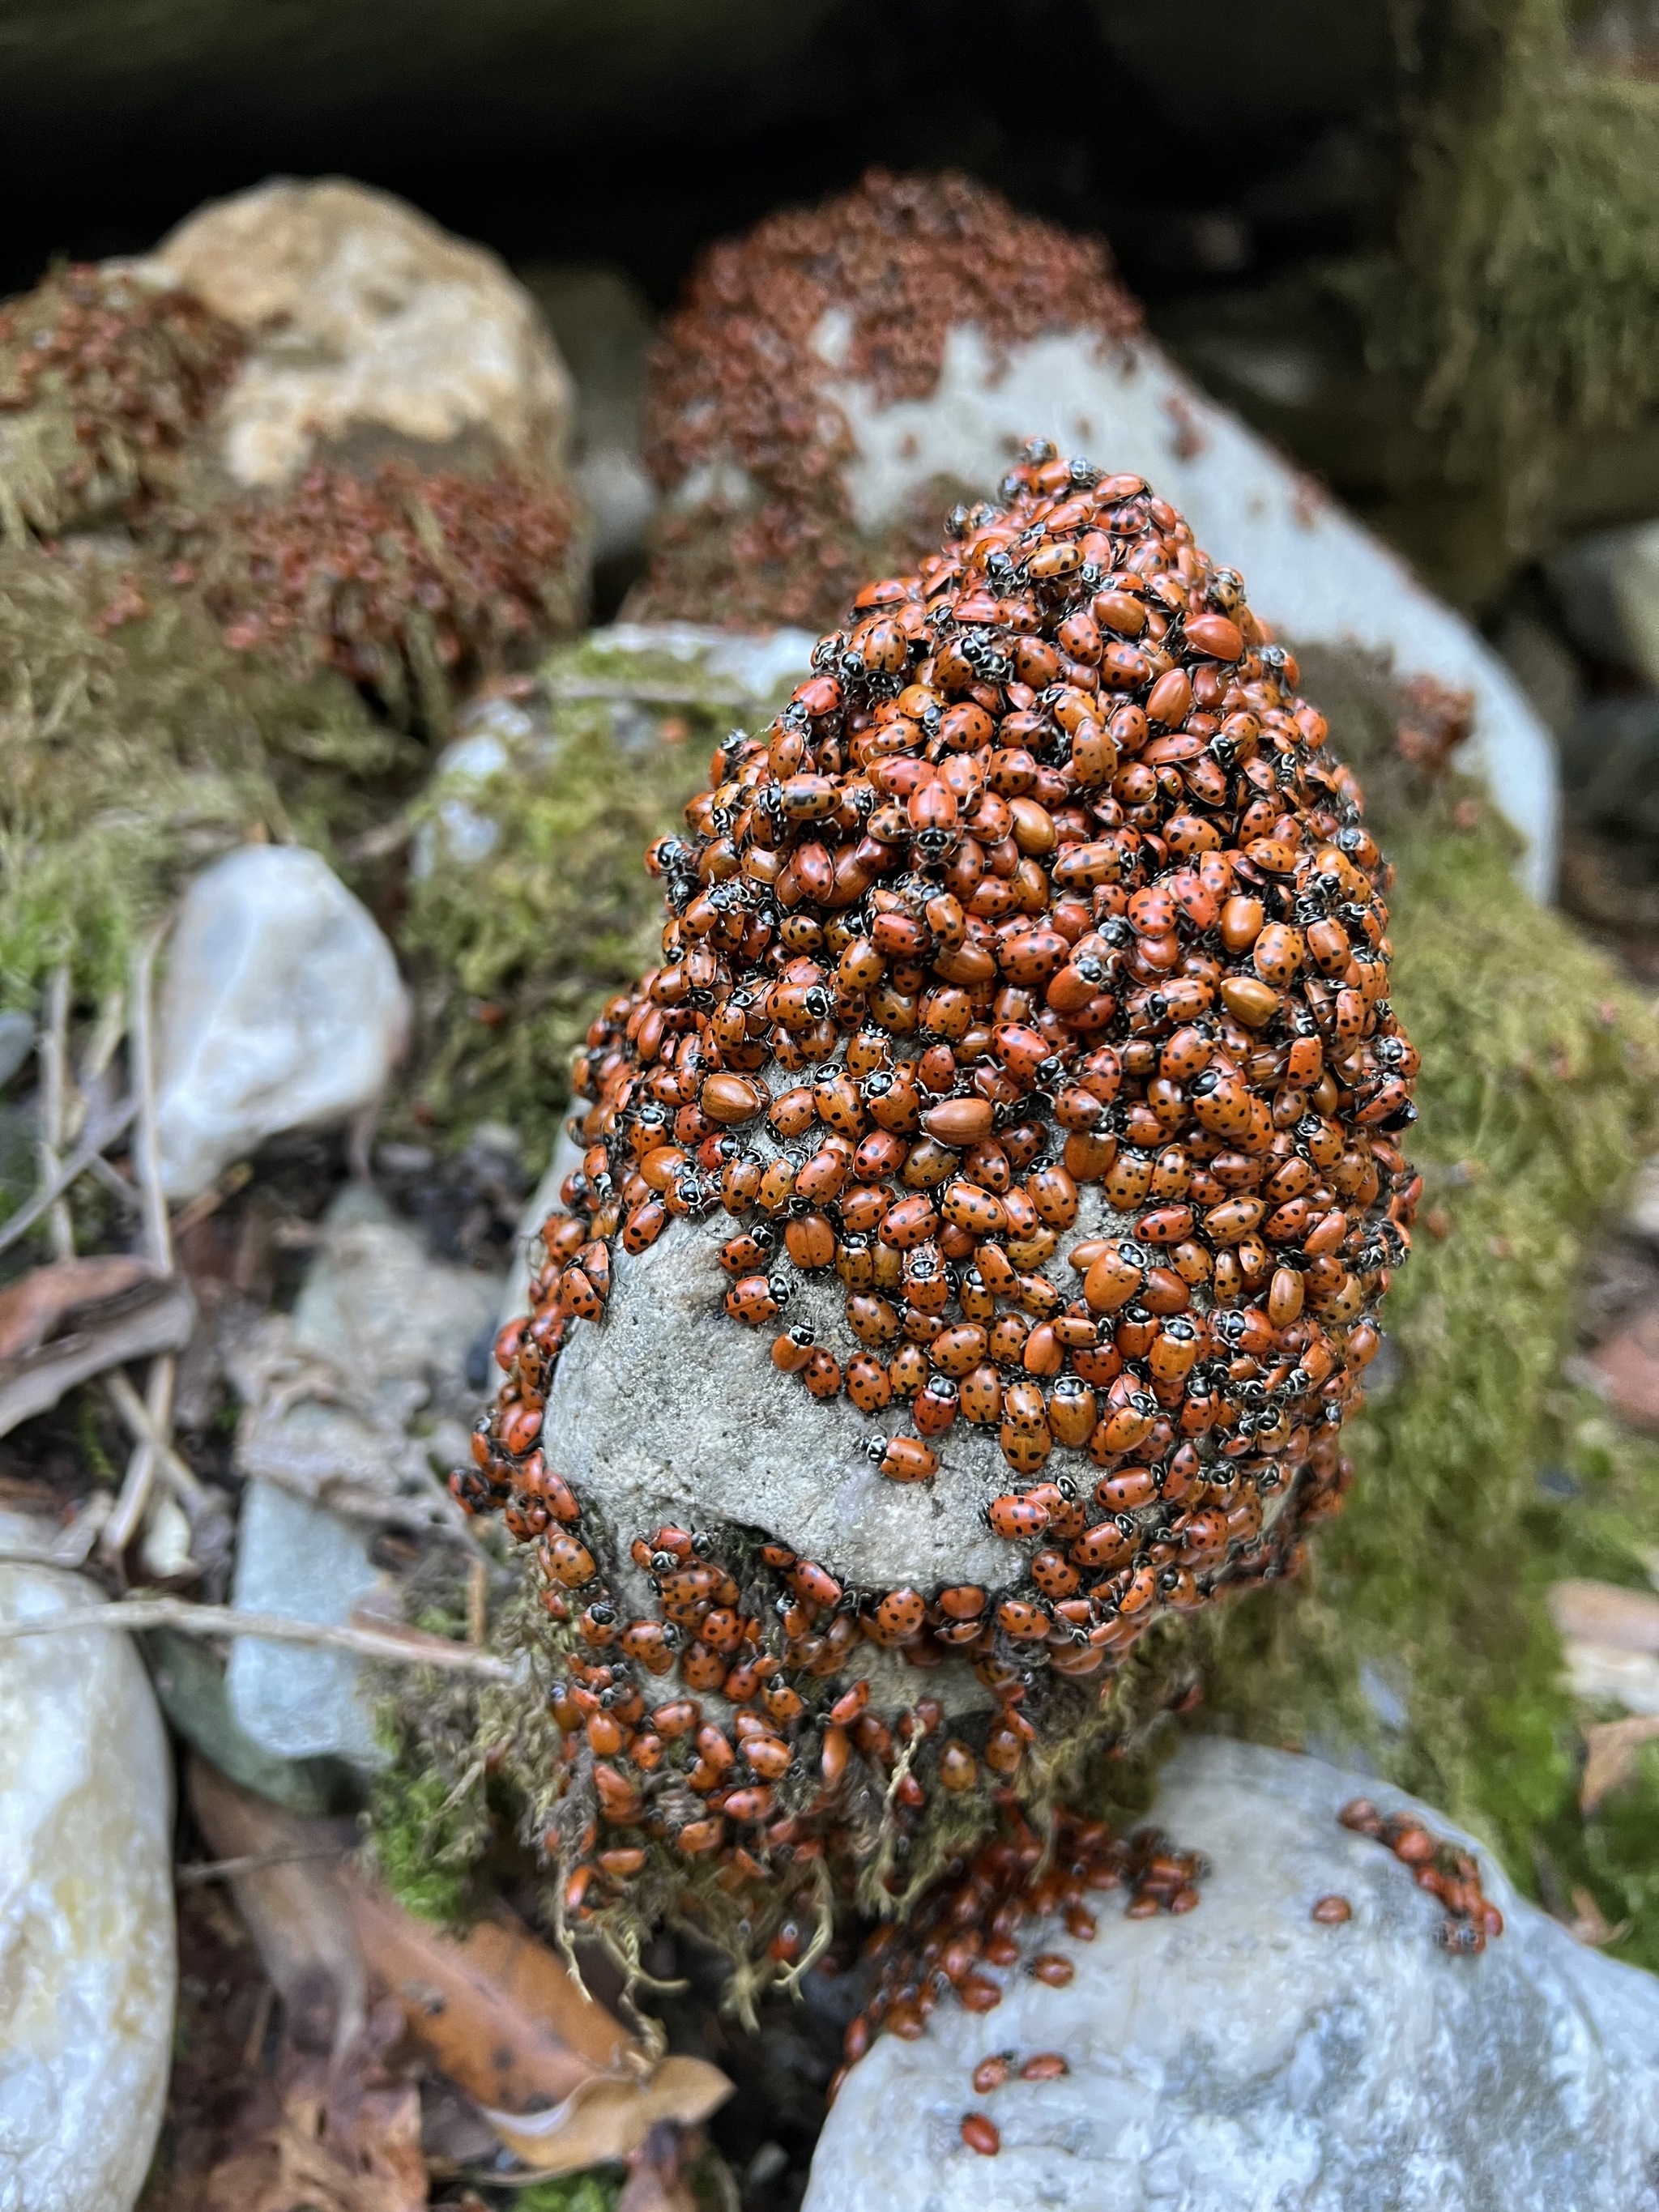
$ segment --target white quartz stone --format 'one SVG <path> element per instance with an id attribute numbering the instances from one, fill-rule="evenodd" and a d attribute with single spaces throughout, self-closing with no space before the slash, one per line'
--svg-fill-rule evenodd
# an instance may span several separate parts
<path id="1" fill-rule="evenodd" d="M 279 1131 L 342 1121 L 380 1097 L 406 1039 L 409 1002 L 391 948 L 371 916 L 315 853 L 297 847 L 248 846 L 228 855 L 198 876 L 185 896 L 168 945 L 160 1010 L 157 1121 L 162 1182 L 170 1196 L 186 1199 L 205 1189 L 224 1167 Z"/>

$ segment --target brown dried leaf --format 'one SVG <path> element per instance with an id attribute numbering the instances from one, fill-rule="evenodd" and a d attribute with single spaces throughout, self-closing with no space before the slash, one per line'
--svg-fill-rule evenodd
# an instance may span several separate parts
<path id="1" fill-rule="evenodd" d="M 1638 1752 L 1644 1743 L 1659 1738 L 1659 1716 L 1644 1715 L 1589 1726 L 1583 1730 L 1588 1754 L 1581 1783 L 1580 1808 L 1587 1817 L 1594 1814 L 1608 1795 L 1632 1779 Z"/>
<path id="2" fill-rule="evenodd" d="M 325 1823 L 305 1821 L 231 1782 L 198 1754 L 190 1759 L 186 1789 L 198 1824 L 216 1856 L 232 1861 L 290 1854 L 287 1862 L 234 1873 L 229 1879 L 236 1903 L 270 1980 L 283 1999 L 289 2040 L 306 2051 L 343 2052 L 357 2040 L 367 2016 L 367 1972 L 355 1936 L 352 1915 L 336 1875 L 340 1844 Z"/>
<path id="3" fill-rule="evenodd" d="M 519 2112 L 562 2104 L 580 2084 L 626 2066 L 637 2048 L 614 2017 L 582 1990 L 558 1958 L 504 1907 L 459 1937 L 416 1919 L 378 1887 L 349 1869 L 342 1876 L 358 1942 L 373 1973 L 404 2005 L 410 2035 L 447 2075 L 481 2104 Z"/>
<path id="4" fill-rule="evenodd" d="M 631 2157 L 664 2123 L 687 2128 L 701 2124 L 731 2096 L 734 2084 L 712 2063 L 671 2053 L 648 2075 L 592 2077 L 552 2112 L 516 2115 L 480 2105 L 481 2111 L 510 2148 L 527 2165 L 550 2176 Z"/>
<path id="5" fill-rule="evenodd" d="M 0 1359 L 23 1358 L 38 1349 L 71 1313 L 111 1300 L 157 1278 L 150 1262 L 136 1255 L 108 1255 L 60 1260 L 37 1267 L 0 1293 Z"/>
<path id="6" fill-rule="evenodd" d="M 342 2062 L 331 2067 L 319 2057 L 290 2054 L 285 2062 L 282 2114 L 250 2147 L 216 2167 L 207 2181 L 204 2212 L 425 2212 L 428 2176 L 420 2145 L 420 2097 L 415 2084 L 391 2081 L 381 2066 L 380 2055 L 403 2032 L 401 2011 L 391 2003 L 382 2008 Z"/>

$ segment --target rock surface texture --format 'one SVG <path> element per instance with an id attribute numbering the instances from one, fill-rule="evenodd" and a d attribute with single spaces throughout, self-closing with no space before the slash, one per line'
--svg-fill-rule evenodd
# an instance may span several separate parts
<path id="1" fill-rule="evenodd" d="M 1478 1851 L 1485 1893 L 1502 1909 L 1507 1927 L 1478 1957 L 1451 1956 L 1436 1941 L 1441 1910 L 1382 1844 L 1343 1829 L 1335 1814 L 1358 1790 L 1357 1778 L 1313 1759 L 1213 1740 L 1190 1744 L 1169 1767 L 1153 1812 L 1158 1825 L 1212 1861 L 1198 1910 L 1182 1918 L 1124 1919 L 1103 1897 L 1096 1940 L 1079 1943 L 1049 1922 L 1026 1945 L 1074 1961 L 1075 1978 L 1059 1989 L 1012 1969 L 1000 2006 L 978 2017 L 945 2000 L 915 2042 L 883 2036 L 847 2078 L 820 2139 L 803 2212 L 976 2212 L 1020 2205 L 1097 2212 L 1638 2212 L 1659 2204 L 1659 1982 L 1590 1952 L 1516 1893 L 1486 1853 Z M 1018 2060 L 1006 2085 L 978 2094 L 970 2078 L 981 2058 L 1006 2050 Z M 1365 1785 L 1379 1811 L 1415 1810 L 1437 1834 L 1455 1832 L 1401 1792 Z M 988 2118 L 1001 2136 L 994 2156 L 968 2148 L 961 2124 L 970 2112 Z M 1039 2052 L 1061 2053 L 1071 2070 L 1048 2081 L 1021 2081 L 1018 2063 Z M 1316 1902 L 1341 1896 L 1352 1917 L 1333 1926 L 1311 1917 Z"/>
<path id="2" fill-rule="evenodd" d="M 392 950 L 368 913 L 314 853 L 300 848 L 257 846 L 232 853 L 198 876 L 185 898 L 169 945 L 160 1016 L 157 1117 L 162 1180 L 170 1196 L 186 1199 L 205 1189 L 224 1166 L 279 1131 L 343 1120 L 380 1097 L 406 1038 L 409 1005 Z"/>
<path id="3" fill-rule="evenodd" d="M 354 461 L 411 454 L 429 466 L 515 464 L 550 477 L 562 477 L 572 404 L 570 380 L 534 304 L 492 253 L 454 238 L 392 196 L 343 180 L 274 181 L 199 210 L 173 232 L 156 252 L 154 265 L 246 334 L 250 350 L 218 416 L 223 461 L 232 478 L 249 489 L 290 483 L 314 455 L 338 456 Z"/>
<path id="4" fill-rule="evenodd" d="M 8 2212 L 125 2212 L 141 2189 L 160 2124 L 171 2055 L 175 1973 L 171 1861 L 171 1758 L 144 1668 L 127 1637 L 103 1632 L 29 1638 L 0 1646 L 0 2204 Z M 0 1565 L 0 1620 L 40 1618 L 95 1603 L 96 1589 L 74 1577 L 33 1567 Z M 9 1540 L 39 1541 L 32 1523 L 8 1515 L 0 1522 Z"/>
<path id="5" fill-rule="evenodd" d="M 364 1500 L 441 1516 L 450 1510 L 433 1476 L 464 1444 L 472 1398 L 463 1371 L 470 1347 L 493 1316 L 501 1290 L 498 1277 L 433 1261 L 409 1226 L 396 1222 L 377 1199 L 354 1188 L 337 1201 L 292 1316 L 268 1315 L 230 1357 L 233 1376 L 247 1406 L 237 1437 L 236 1466 L 246 1477 L 233 1596 L 238 1606 L 319 1623 L 343 1624 L 386 1582 L 370 1558 L 373 1523 L 330 1510 L 342 1489 Z M 368 1767 L 380 1762 L 370 1708 L 358 1695 L 364 1668 L 349 1654 L 238 1639 L 225 1678 L 232 1717 L 261 1750 L 290 1760 L 335 1754 Z"/>

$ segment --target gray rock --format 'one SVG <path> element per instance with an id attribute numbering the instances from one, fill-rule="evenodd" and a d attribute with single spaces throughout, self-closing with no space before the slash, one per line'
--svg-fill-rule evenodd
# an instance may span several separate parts
<path id="1" fill-rule="evenodd" d="M 465 1454 L 474 1395 L 465 1376 L 468 1349 L 495 1315 L 500 1278 L 431 1261 L 417 1236 L 370 1193 L 350 1188 L 336 1201 L 293 1316 L 268 1315 L 228 1351 L 227 1363 L 246 1407 L 235 1444 L 238 1469 L 250 1479 L 242 1507 L 234 1591 L 236 1604 L 318 1623 L 343 1623 L 386 1583 L 369 1559 L 370 1525 L 328 1509 L 331 1495 L 393 1502 L 436 1523 L 453 1514 L 436 1478 Z M 234 1645 L 226 1676 L 229 1708 L 237 1724 L 259 1748 L 289 1760 L 335 1755 L 363 1765 L 379 1763 L 370 1712 L 360 1695 L 363 1667 L 349 1655 L 242 1639 Z"/>
<path id="2" fill-rule="evenodd" d="M 678 1222 L 641 1255 L 613 1253 L 612 1287 L 603 1325 L 573 1329 L 559 1361 L 542 1431 L 552 1458 L 613 1540 L 605 1561 L 618 1594 L 643 1607 L 649 1587 L 628 1558 L 629 1540 L 663 1525 L 722 1519 L 759 1526 L 858 1589 L 974 1582 L 1000 1588 L 1018 1568 L 1007 1545 L 988 1530 L 981 1509 L 1011 1483 L 996 1433 L 959 1421 L 935 1442 L 941 1469 L 930 1483 L 900 1485 L 882 1475 L 870 1456 L 871 1442 L 909 1426 L 902 1403 L 874 1418 L 860 1413 L 844 1395 L 820 1402 L 775 1368 L 769 1355 L 775 1328 L 744 1328 L 721 1311 L 728 1281 L 716 1256 L 732 1224 L 719 1209 L 701 1223 Z M 806 1322 L 843 1362 L 858 1349 L 844 1322 L 844 1288 L 834 1275 L 798 1278 L 785 1320 Z M 1053 1267 L 1060 1267 L 1074 1243 L 1102 1235 L 1133 1233 L 1132 1218 L 1111 1211 L 1098 1185 L 1084 1185 L 1077 1222 L 1062 1234 Z M 775 1144 L 762 1129 L 750 1137 L 756 1153 L 766 1158 Z M 774 1068 L 766 1079 L 777 1090 L 793 1080 Z"/>
<path id="3" fill-rule="evenodd" d="M 574 383 L 576 398 L 573 473 L 592 518 L 594 555 L 601 560 L 638 550 L 657 501 L 658 493 L 640 458 L 641 410 L 645 392 L 647 357 L 656 328 L 649 302 L 624 271 L 614 266 L 553 264 L 522 269 L 518 273 L 550 325 Z"/>
<path id="4" fill-rule="evenodd" d="M 33 1048 L 35 1026 L 33 1016 L 19 1008 L 0 1012 L 0 1087 L 9 1082 L 29 1057 Z"/>
<path id="5" fill-rule="evenodd" d="M 254 1481 L 246 1490 L 239 1527 L 234 1601 L 240 1607 L 320 1625 L 345 1625 L 358 1605 L 387 1582 L 368 1556 L 372 1531 L 264 1481 Z M 227 1671 L 228 1703 L 236 1724 L 258 1747 L 285 1760 L 334 1755 L 369 1769 L 385 1763 L 374 1735 L 373 1715 L 362 1696 L 363 1664 L 348 1653 L 262 1642 L 238 1638 Z"/>
<path id="6" fill-rule="evenodd" d="M 1626 1218 L 1627 1224 L 1632 1232 L 1648 1244 L 1659 1249 L 1659 1155 L 1646 1161 L 1638 1171 Z"/>
<path id="7" fill-rule="evenodd" d="M 170 939 L 160 1009 L 156 1115 L 162 1182 L 170 1197 L 188 1198 L 205 1190 L 225 1166 L 280 1131 L 342 1121 L 379 1099 L 405 1042 L 409 1006 L 391 948 L 373 919 L 315 853 L 298 847 L 247 846 L 211 865 L 191 884 Z"/>
<path id="8" fill-rule="evenodd" d="M 1583 651 L 1640 674 L 1650 685 L 1659 689 L 1659 520 L 1589 535 L 1561 549 L 1545 565 L 1570 632 Z"/>
<path id="9" fill-rule="evenodd" d="M 128 1637 L 109 1632 L 33 1636 L 0 1646 L 0 2203 L 9 2212 L 127 2212 L 143 2185 L 161 2120 L 171 2058 L 176 1967 L 172 1897 L 172 1758 L 144 1668 Z M 0 1620 L 40 1619 L 100 1603 L 101 1593 L 80 1577 L 38 1567 L 0 1564 Z M 40 1542 L 39 1523 L 0 1514 L 0 1535 L 17 1546 Z"/>
<path id="10" fill-rule="evenodd" d="M 1075 1961 L 1076 1978 L 1059 1990 L 1011 1971 L 1002 2005 L 981 2017 L 942 2003 L 918 2042 L 882 2037 L 847 2079 L 819 2140 L 803 2212 L 1001 2212 L 1016 2204 L 1065 2212 L 1628 2212 L 1659 2208 L 1659 1981 L 1587 1949 L 1517 1894 L 1478 1845 L 1486 1893 L 1504 1912 L 1507 1929 L 1477 1958 L 1449 1957 L 1434 1940 L 1441 1910 L 1382 1846 L 1341 1829 L 1334 1814 L 1356 1791 L 1355 1778 L 1313 1759 L 1211 1739 L 1188 1745 L 1166 1771 L 1154 1811 L 1158 1826 L 1213 1863 L 1193 1915 L 1132 1922 L 1107 1910 L 1091 1944 L 1044 1922 L 1027 1948 L 1060 1951 Z M 976 2096 L 969 2076 L 981 2057 L 1001 2051 L 1064 2052 L 1069 2075 Z M 962 2144 L 960 2120 L 982 2110 L 1001 2130 L 1000 2154 L 987 2159 Z M 1367 1782 L 1379 1808 L 1413 1808 L 1442 1835 L 1458 1832 L 1401 1793 Z M 1332 1928 L 1310 1919 L 1314 1901 L 1333 1892 L 1350 1900 L 1352 1921 Z"/>

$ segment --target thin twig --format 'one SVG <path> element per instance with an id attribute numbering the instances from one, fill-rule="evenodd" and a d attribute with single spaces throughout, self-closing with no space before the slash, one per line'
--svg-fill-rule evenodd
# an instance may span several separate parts
<path id="1" fill-rule="evenodd" d="M 339 1846 L 325 1847 L 290 1848 L 178 1866 L 173 1871 L 176 1887 L 191 1887 L 295 1863 L 312 1861 L 337 1861 L 342 1855 Z"/>
<path id="2" fill-rule="evenodd" d="M 108 1190 L 125 1206 L 133 1212 L 140 1211 L 143 1202 L 141 1194 L 132 1183 L 117 1170 L 100 1154 L 95 1154 L 87 1162 L 88 1171 Z"/>
<path id="3" fill-rule="evenodd" d="M 141 1399 L 124 1369 L 117 1367 L 105 1377 L 106 1388 L 117 1410 L 137 1442 L 157 1445 L 159 1439 L 144 1401 Z M 160 1446 L 160 1471 L 182 1504 L 193 1514 L 210 1498 L 209 1490 L 170 1441 Z"/>
<path id="4" fill-rule="evenodd" d="M 90 1163 L 131 1126 L 139 1110 L 137 1098 L 130 1098 L 106 1121 L 100 1124 L 78 1147 L 52 1180 L 0 1228 L 0 1251 L 8 1248 L 31 1231 L 59 1197 L 89 1169 Z"/>
<path id="5" fill-rule="evenodd" d="M 155 1102 L 152 1009 L 154 972 L 163 931 L 152 931 L 135 955 L 131 968 L 129 1023 L 130 1077 L 139 1105 L 133 1158 L 141 1198 L 144 1243 L 148 1256 L 161 1275 L 173 1273 L 173 1251 L 167 1200 L 161 1180 Z M 172 1353 L 161 1353 L 150 1364 L 143 1405 L 148 1424 L 131 1452 L 114 1512 L 104 1534 L 102 1547 L 106 1559 L 117 1563 L 141 1528 L 146 1514 L 161 1453 L 170 1449 L 176 1362 Z"/>
<path id="6" fill-rule="evenodd" d="M 311 1483 L 277 1462 L 262 1460 L 241 1468 L 249 1480 L 266 1483 L 310 1504 L 349 1520 L 477 1548 L 479 1540 L 472 1522 L 460 1514 L 446 1492 L 434 1485 L 428 1498 L 383 1495 L 339 1477 Z"/>
<path id="7" fill-rule="evenodd" d="M 68 1079 L 67 1035 L 70 978 L 68 963 L 59 963 L 53 970 L 48 988 L 46 1023 L 36 1046 L 41 1076 L 41 1130 L 38 1148 L 43 1184 L 52 1185 L 61 1167 L 60 1151 L 64 1137 Z M 66 1198 L 60 1194 L 49 1206 L 48 1224 L 53 1258 L 64 1261 L 75 1255 L 71 1218 Z"/>
<path id="8" fill-rule="evenodd" d="M 507 1682 L 514 1679 L 516 1670 L 507 1660 L 445 1639 L 411 1637 L 365 1628 L 307 1622 L 283 1616 L 197 1603 L 170 1597 L 130 1598 L 99 1607 L 26 1620 L 0 1620 L 0 1644 L 33 1635 L 114 1630 L 130 1632 L 168 1628 L 202 1637 L 231 1636 L 349 1652 L 380 1662 L 474 1674 L 483 1679 Z"/>

